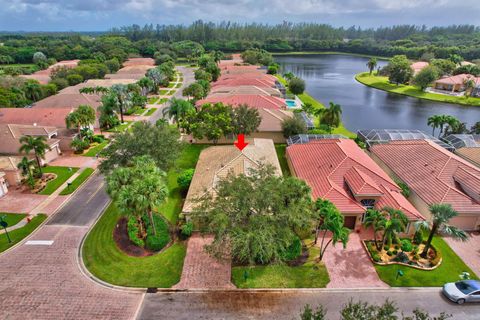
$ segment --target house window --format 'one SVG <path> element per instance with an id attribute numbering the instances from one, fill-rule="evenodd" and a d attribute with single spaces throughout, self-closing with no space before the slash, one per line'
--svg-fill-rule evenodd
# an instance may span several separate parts
<path id="1" fill-rule="evenodd" d="M 368 209 L 372 209 L 374 207 L 375 203 L 375 199 L 364 199 L 360 201 L 362 205 L 363 206 Z"/>

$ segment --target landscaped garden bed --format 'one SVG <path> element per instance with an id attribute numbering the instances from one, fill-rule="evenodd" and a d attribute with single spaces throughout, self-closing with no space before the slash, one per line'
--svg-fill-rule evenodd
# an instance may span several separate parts
<path id="1" fill-rule="evenodd" d="M 50 195 L 55 191 L 73 175 L 79 168 L 71 167 L 52 166 L 48 166 L 42 169 L 43 175 L 49 177 L 48 181 L 42 190 L 38 192 L 38 194 L 45 195 Z M 52 179 L 52 175 L 55 177 Z"/>
<path id="2" fill-rule="evenodd" d="M 412 243 L 410 239 L 402 239 L 399 244 L 394 244 L 390 246 L 381 246 L 379 251 L 377 248 L 373 240 L 367 240 L 362 242 L 367 251 L 372 262 L 379 265 L 399 264 L 424 270 L 432 270 L 436 268 L 441 264 L 442 260 L 441 254 L 432 246 L 430 246 L 426 258 L 422 257 L 421 254 L 425 247 L 425 243 L 416 244 Z"/>

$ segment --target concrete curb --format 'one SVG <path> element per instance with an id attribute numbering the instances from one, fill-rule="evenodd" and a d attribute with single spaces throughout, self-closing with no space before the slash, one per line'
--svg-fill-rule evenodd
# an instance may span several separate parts
<path id="1" fill-rule="evenodd" d="M 95 169 L 93 173 L 83 182 L 79 185 L 75 191 L 64 197 L 66 197 L 62 204 L 50 215 L 34 230 L 27 236 L 19 242 L 6 250 L 0 253 L 0 257 L 1 257 L 8 252 L 23 244 L 27 241 L 34 235 L 47 223 L 56 215 L 61 208 L 63 208 L 70 199 L 73 196 L 81 189 L 84 187 L 85 183 L 89 180 L 97 173 L 97 169 Z"/>

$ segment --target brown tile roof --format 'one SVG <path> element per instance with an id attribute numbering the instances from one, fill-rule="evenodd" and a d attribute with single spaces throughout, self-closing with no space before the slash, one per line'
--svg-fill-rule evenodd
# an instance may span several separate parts
<path id="1" fill-rule="evenodd" d="M 282 97 L 281 93 L 278 89 L 271 87 L 262 87 L 243 85 L 235 86 L 231 86 L 219 85 L 214 87 L 213 87 L 210 93 L 210 96 L 214 96 L 216 95 L 220 96 L 225 95 L 237 95 L 246 94 L 253 95 L 251 94 L 258 95 L 268 95 L 278 97 Z"/>
<path id="2" fill-rule="evenodd" d="M 226 105 L 238 106 L 245 104 L 252 108 L 275 109 L 285 109 L 286 105 L 285 100 L 277 97 L 261 95 L 246 95 L 233 95 L 221 96 L 213 95 L 201 100 L 198 100 L 196 104 L 198 106 L 208 103 L 222 103 Z"/>
<path id="3" fill-rule="evenodd" d="M 475 77 L 471 75 L 467 74 L 460 74 L 454 76 L 446 77 L 436 80 L 435 83 L 445 84 L 452 85 L 462 85 L 466 82 L 465 81 L 470 79 L 474 81 L 476 85 L 480 85 L 480 77 Z"/>
<path id="4" fill-rule="evenodd" d="M 23 125 L 16 125 L 10 124 L 4 125 L 0 124 L 0 141 L 3 141 L 0 145 L 0 154 L 19 154 L 19 149 L 21 146 L 19 139 L 23 136 L 27 135 L 38 136 L 43 136 L 47 137 L 47 145 L 52 146 L 58 144 L 59 140 L 57 139 L 51 139 L 49 138 L 57 132 L 56 128 L 48 127 L 37 126 Z"/>
<path id="5" fill-rule="evenodd" d="M 412 141 L 396 141 L 385 144 L 379 144 L 371 147 L 371 152 L 377 156 L 428 205 L 439 203 L 450 203 L 454 209 L 460 213 L 472 214 L 473 213 L 480 214 L 480 204 L 463 191 L 462 187 L 459 183 L 459 176 L 465 186 L 478 180 L 474 177 L 480 177 L 480 169 L 463 159 L 432 142 L 427 140 L 416 140 Z M 463 174 L 464 170 L 468 175 Z M 468 176 L 472 177 L 467 179 Z"/>
<path id="6" fill-rule="evenodd" d="M 30 125 L 47 126 L 59 128 L 66 128 L 65 120 L 66 116 L 74 109 L 63 108 L 59 109 L 45 108 L 0 108 L 0 124 L 17 124 Z"/>
<path id="7" fill-rule="evenodd" d="M 189 213 L 196 202 L 193 200 L 199 197 L 206 192 L 214 192 L 214 189 L 219 180 L 225 177 L 230 173 L 237 174 L 248 174 L 249 168 L 255 168 L 261 163 L 268 163 L 274 166 L 277 174 L 281 176 L 281 169 L 277 158 L 273 141 L 268 139 L 254 139 L 241 153 L 234 145 L 222 146 L 213 146 L 203 150 L 201 153 L 195 169 L 195 173 L 189 188 L 183 209 L 183 212 Z"/>
<path id="8" fill-rule="evenodd" d="M 22 157 L 20 156 L 0 156 L 0 170 L 5 171 L 14 171 L 18 170 L 17 165 L 19 164 L 22 159 Z"/>
<path id="9" fill-rule="evenodd" d="M 353 140 L 347 139 L 319 139 L 303 144 L 290 145 L 287 149 L 287 156 L 291 163 L 296 176 L 306 181 L 312 189 L 313 198 L 323 198 L 332 201 L 342 213 L 359 214 L 364 213 L 366 209 L 354 198 L 353 194 L 360 196 L 371 196 L 377 199 L 375 207 L 379 209 L 388 206 L 402 210 L 411 221 L 424 218 L 401 193 L 401 189 L 393 181 L 363 150 L 359 148 Z"/>
<path id="10" fill-rule="evenodd" d="M 285 110 L 267 109 L 260 108 L 256 110 L 258 110 L 262 120 L 258 128 L 258 132 L 282 132 L 282 123 L 285 119 L 293 117 L 293 112 Z"/>
<path id="11" fill-rule="evenodd" d="M 48 97 L 37 102 L 33 104 L 33 108 L 53 108 L 51 109 L 60 108 L 77 108 L 81 105 L 88 105 L 96 109 L 101 105 L 101 99 L 100 95 L 92 94 L 94 95 L 88 94 L 74 93 L 70 94 L 66 93 L 64 94 L 59 94 Z"/>
<path id="12" fill-rule="evenodd" d="M 154 66 L 155 64 L 155 60 L 151 58 L 131 58 L 126 61 L 123 64 L 124 67 L 128 66 L 132 66 L 145 65 Z"/>
<path id="13" fill-rule="evenodd" d="M 478 167 L 480 167 L 480 147 L 464 147 L 456 150 L 455 149 L 455 153 L 459 155 L 461 157 L 474 164 Z"/>

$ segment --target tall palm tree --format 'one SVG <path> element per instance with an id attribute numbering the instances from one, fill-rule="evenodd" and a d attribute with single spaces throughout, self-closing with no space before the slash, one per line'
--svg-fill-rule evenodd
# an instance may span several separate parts
<path id="1" fill-rule="evenodd" d="M 169 118 L 172 118 L 177 125 L 177 127 L 179 127 L 181 122 L 185 116 L 188 112 L 195 109 L 193 105 L 188 101 L 183 99 L 179 99 L 173 98 L 170 101 L 170 106 L 167 108 L 163 110 L 163 116 L 168 115 Z"/>
<path id="2" fill-rule="evenodd" d="M 366 65 L 367 65 L 367 66 L 369 70 L 369 71 L 370 76 L 375 68 L 376 68 L 377 64 L 377 58 L 373 57 L 371 58 L 370 58 Z"/>
<path id="3" fill-rule="evenodd" d="M 342 109 L 340 105 L 332 102 L 329 102 L 329 108 L 322 109 L 320 122 L 328 126 L 328 129 L 330 133 L 332 128 L 333 127 L 337 127 L 339 126 L 341 121 Z"/>
<path id="4" fill-rule="evenodd" d="M 78 133 L 80 136 L 81 138 L 81 116 L 75 111 L 68 114 L 65 119 L 66 126 L 68 129 L 72 129 L 73 128 L 77 129 Z"/>
<path id="5" fill-rule="evenodd" d="M 23 86 L 23 90 L 25 93 L 26 98 L 35 102 L 36 101 L 40 100 L 42 92 L 41 89 L 40 85 L 37 81 L 31 80 L 33 81 L 27 81 Z"/>
<path id="6" fill-rule="evenodd" d="M 452 208 L 450 204 L 432 204 L 429 208 L 430 212 L 432 215 L 432 222 L 431 229 L 428 221 L 420 221 L 416 223 L 417 230 L 425 230 L 429 231 L 429 235 L 426 243 L 421 255 L 423 258 L 427 258 L 428 251 L 431 246 L 431 243 L 435 234 L 439 233 L 444 234 L 450 236 L 455 239 L 458 239 L 462 241 L 466 241 L 470 236 L 464 231 L 454 226 L 448 224 L 449 220 L 458 215 L 458 213 Z"/>
<path id="7" fill-rule="evenodd" d="M 148 77 L 144 77 L 139 80 L 138 80 L 137 84 L 139 85 L 141 89 L 141 93 L 143 96 L 147 96 L 148 93 L 153 90 L 154 85 L 153 81 L 149 78 Z"/>
<path id="8" fill-rule="evenodd" d="M 365 218 L 363 223 L 366 228 L 371 227 L 372 227 L 374 233 L 373 234 L 375 245 L 378 251 L 380 251 L 382 247 L 380 242 L 377 240 L 377 236 L 378 232 L 383 231 L 385 228 L 387 221 L 387 220 L 384 214 L 383 215 L 380 211 L 373 209 L 368 209 L 365 215 Z"/>
<path id="9" fill-rule="evenodd" d="M 432 136 L 435 136 L 435 129 L 439 127 L 440 127 L 442 120 L 442 116 L 440 115 L 433 115 L 428 118 L 427 125 L 431 126 L 432 128 Z"/>
<path id="10" fill-rule="evenodd" d="M 404 232 L 408 223 L 408 219 L 402 211 L 400 210 L 389 207 L 386 207 L 382 209 L 383 214 L 385 214 L 387 220 L 385 224 L 382 243 L 384 247 L 387 243 L 389 245 L 393 242 L 398 243 L 398 233 Z"/>
<path id="11" fill-rule="evenodd" d="M 114 95 L 116 99 L 114 100 L 116 109 L 120 112 L 121 122 L 124 123 L 124 115 L 125 111 L 129 109 L 132 105 L 132 96 L 130 92 L 128 90 L 127 86 L 122 84 L 116 84 L 111 87 L 110 92 L 110 93 Z"/>
<path id="12" fill-rule="evenodd" d="M 32 168 L 34 165 L 34 160 L 30 160 L 26 157 L 24 156 L 21 161 L 17 164 L 17 168 L 20 170 L 23 176 L 27 176 L 27 181 L 31 188 L 33 188 L 34 184 L 33 174 L 32 172 Z"/>
<path id="13" fill-rule="evenodd" d="M 473 79 L 469 78 L 470 79 L 466 79 L 464 83 L 465 91 L 465 97 L 469 97 L 470 96 L 472 91 L 475 87 L 475 81 Z"/>
<path id="14" fill-rule="evenodd" d="M 42 172 L 40 158 L 44 159 L 46 150 L 50 147 L 46 143 L 47 138 L 44 136 L 33 137 L 33 136 L 28 135 L 20 137 L 20 142 L 22 145 L 19 150 L 19 152 L 23 152 L 28 155 L 32 150 L 34 153 L 37 165 L 41 176 Z"/>

